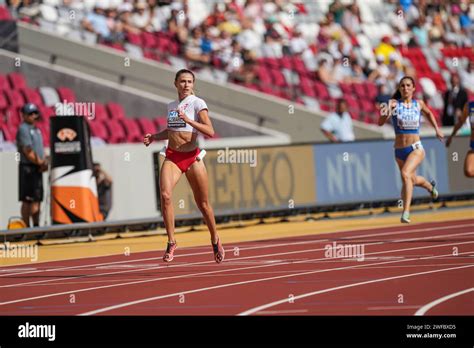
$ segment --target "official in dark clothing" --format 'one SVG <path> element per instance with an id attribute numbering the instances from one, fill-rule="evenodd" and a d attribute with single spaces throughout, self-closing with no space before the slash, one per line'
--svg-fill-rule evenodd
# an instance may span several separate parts
<path id="1" fill-rule="evenodd" d="M 454 74 L 451 78 L 451 82 L 452 88 L 447 90 L 444 94 L 444 110 L 442 118 L 442 122 L 443 126 L 453 126 L 456 122 L 457 118 L 461 116 L 463 108 L 467 101 L 468 97 L 466 90 L 462 87 L 460 83 L 460 79 L 458 75 Z"/>
<path id="2" fill-rule="evenodd" d="M 36 127 L 36 123 L 39 116 L 39 111 L 36 105 L 32 103 L 26 103 L 21 110 L 23 121 L 19 127 L 16 136 L 17 147 L 20 154 L 19 175 L 19 199 L 22 203 L 21 212 L 22 217 L 26 225 L 30 227 L 30 220 L 31 218 L 34 226 L 39 226 L 40 208 L 41 201 L 43 200 L 43 172 L 47 170 L 48 166 L 44 155 L 43 138 L 40 129 Z"/>
<path id="3" fill-rule="evenodd" d="M 112 180 L 110 176 L 102 169 L 100 163 L 93 163 L 93 173 L 96 178 L 98 192 L 99 208 L 105 221 L 112 206 Z"/>

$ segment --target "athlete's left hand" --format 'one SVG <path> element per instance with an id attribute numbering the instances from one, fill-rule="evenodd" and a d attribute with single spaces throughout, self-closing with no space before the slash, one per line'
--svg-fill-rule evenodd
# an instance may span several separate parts
<path id="1" fill-rule="evenodd" d="M 188 124 L 191 121 L 186 115 L 182 109 L 178 109 L 178 114 L 179 118 L 183 120 L 184 122 Z"/>
<path id="2" fill-rule="evenodd" d="M 442 142 L 444 142 L 444 135 L 438 128 L 436 131 L 436 135 L 438 139 Z"/>

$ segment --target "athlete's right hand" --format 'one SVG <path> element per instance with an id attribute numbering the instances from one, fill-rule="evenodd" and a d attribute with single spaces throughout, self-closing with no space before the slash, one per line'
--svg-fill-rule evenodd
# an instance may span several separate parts
<path id="1" fill-rule="evenodd" d="M 152 134 L 146 134 L 144 137 L 143 141 L 145 145 L 145 146 L 149 146 L 153 141 L 153 139 Z"/>
<path id="2" fill-rule="evenodd" d="M 449 147 L 452 141 L 452 136 L 449 136 L 446 141 L 445 143 L 446 147 Z"/>

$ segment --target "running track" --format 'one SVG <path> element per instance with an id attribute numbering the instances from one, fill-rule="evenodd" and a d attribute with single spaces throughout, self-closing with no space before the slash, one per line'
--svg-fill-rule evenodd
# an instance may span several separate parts
<path id="1" fill-rule="evenodd" d="M 161 261 L 162 251 L 144 252 L 121 255 L 85 258 L 0 268 L 0 314 L 5 315 L 428 315 L 474 315 L 474 219 L 454 221 L 418 224 L 269 240 L 226 244 L 226 261 L 218 266 L 213 260 L 210 246 L 204 247 L 178 248 L 173 262 L 168 265 Z M 326 245 L 356 245 L 364 247 L 364 261 L 346 257 L 326 257 Z"/>

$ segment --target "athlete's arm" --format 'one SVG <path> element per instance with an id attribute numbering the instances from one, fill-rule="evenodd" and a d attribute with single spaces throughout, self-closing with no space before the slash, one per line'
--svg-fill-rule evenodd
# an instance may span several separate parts
<path id="1" fill-rule="evenodd" d="M 214 136 L 215 132 L 213 128 L 212 123 L 208 115 L 208 110 L 206 109 L 202 109 L 198 114 L 201 121 L 201 122 L 194 121 L 188 118 L 184 113 L 180 113 L 179 116 L 187 123 L 200 132 L 207 136 L 212 137 Z"/>
<path id="2" fill-rule="evenodd" d="M 388 105 L 381 104 L 380 113 L 380 117 L 378 120 L 378 124 L 379 126 L 383 126 L 388 120 L 392 115 L 393 111 L 394 108 L 396 104 L 396 100 L 392 99 L 390 99 Z"/>
<path id="3" fill-rule="evenodd" d="M 458 120 L 458 121 L 454 127 L 452 132 L 450 136 L 448 138 L 446 142 L 446 146 L 448 147 L 451 143 L 453 138 L 461 127 L 462 127 L 466 120 L 468 115 L 468 104 L 466 103 L 464 107 L 463 112 L 461 116 Z"/>
<path id="4" fill-rule="evenodd" d="M 146 146 L 148 146 L 148 145 L 155 140 L 164 140 L 168 139 L 168 130 L 166 129 L 156 134 L 146 134 L 143 141 Z"/>
<path id="5" fill-rule="evenodd" d="M 421 110 L 425 116 L 431 124 L 435 130 L 436 131 L 436 135 L 441 142 L 444 138 L 444 135 L 440 130 L 437 124 L 434 116 L 432 112 L 431 111 L 422 100 L 418 100 L 419 104 L 420 104 Z"/>

